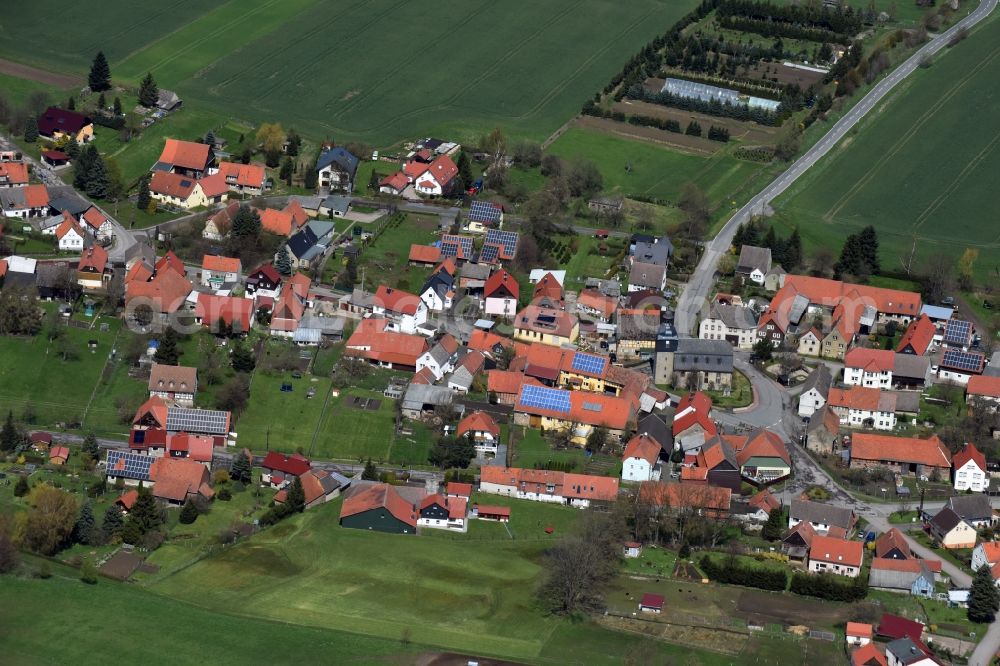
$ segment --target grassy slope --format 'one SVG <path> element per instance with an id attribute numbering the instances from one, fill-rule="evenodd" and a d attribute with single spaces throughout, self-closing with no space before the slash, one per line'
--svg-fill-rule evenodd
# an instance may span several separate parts
<path id="1" fill-rule="evenodd" d="M 1000 242 L 990 213 L 994 208 L 994 193 L 987 185 L 1000 166 L 1000 98 L 987 93 L 1000 70 L 1000 21 L 992 19 L 952 51 L 938 57 L 932 68 L 919 71 L 828 156 L 778 201 L 779 224 L 789 228 L 797 224 L 808 247 L 839 247 L 842 237 L 871 223 L 878 228 L 883 265 L 899 269 L 899 255 L 908 255 L 915 239 L 918 261 L 940 251 L 957 258 L 967 246 L 980 250 L 977 272 L 984 277 L 1000 259 Z"/>

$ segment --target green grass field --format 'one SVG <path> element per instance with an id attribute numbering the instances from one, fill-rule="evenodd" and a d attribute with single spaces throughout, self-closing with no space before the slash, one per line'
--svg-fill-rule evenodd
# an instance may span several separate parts
<path id="1" fill-rule="evenodd" d="M 176 91 L 191 105 L 255 122 L 275 119 L 318 137 L 363 139 L 380 146 L 429 133 L 474 137 L 498 124 L 519 135 L 542 139 L 580 109 L 582 102 L 600 88 L 641 45 L 662 32 L 697 3 L 690 0 L 637 0 L 623 5 L 602 0 L 497 3 L 448 0 L 428 6 L 391 0 L 324 2 L 317 0 L 186 0 L 137 13 L 125 0 L 113 0 L 100 7 L 61 7 L 50 0 L 26 6 L 0 26 L 0 55 L 45 69 L 85 76 L 94 53 L 104 48 L 115 76 L 133 85 L 149 70 L 161 86 Z M 76 26 L 55 43 L 36 28 L 57 11 L 63 24 Z"/>
<path id="2" fill-rule="evenodd" d="M 992 273 L 1000 261 L 1000 240 L 995 223 L 995 190 L 989 186 L 1000 166 L 1000 98 L 982 91 L 991 89 L 1000 71 L 1000 21 L 992 18 L 957 47 L 938 56 L 930 68 L 919 71 L 860 125 L 844 141 L 777 202 L 777 222 L 783 231 L 797 224 L 808 248 L 831 247 L 836 255 L 844 236 L 873 223 L 879 234 L 882 265 L 899 271 L 901 257 L 907 257 L 916 243 L 916 266 L 938 252 L 957 259 L 967 247 L 980 251 L 974 270 L 981 279 Z"/>

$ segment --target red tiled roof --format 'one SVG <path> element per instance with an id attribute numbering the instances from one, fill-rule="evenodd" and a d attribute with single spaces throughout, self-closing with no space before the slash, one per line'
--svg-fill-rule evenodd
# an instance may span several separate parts
<path id="1" fill-rule="evenodd" d="M 215 272 L 238 273 L 241 269 L 241 262 L 239 258 L 230 257 L 215 255 L 203 255 L 202 269 Z"/>
<path id="2" fill-rule="evenodd" d="M 839 407 L 856 410 L 873 412 L 877 411 L 888 412 L 894 412 L 896 404 L 896 395 L 889 392 L 883 392 L 880 388 L 856 386 L 852 386 L 845 389 L 833 388 L 829 389 L 828 404 L 832 407 Z"/>
<path id="3" fill-rule="evenodd" d="M 254 309 L 254 303 L 252 299 L 239 297 L 221 296 L 205 293 L 199 293 L 195 311 L 196 318 L 200 318 L 204 326 L 214 326 L 220 319 L 227 325 L 243 333 L 249 332 Z"/>
<path id="4" fill-rule="evenodd" d="M 928 571 L 935 572 L 935 568 L 940 571 L 941 565 L 939 560 L 909 559 L 901 559 L 876 557 L 872 559 L 871 570 L 881 570 L 914 573 L 920 573 L 925 566 Z"/>
<path id="5" fill-rule="evenodd" d="M 878 624 L 877 631 L 878 635 L 895 639 L 899 638 L 908 637 L 914 640 L 920 640 L 924 627 L 921 623 L 888 613 L 884 613 Z"/>
<path id="6" fill-rule="evenodd" d="M 741 467 L 749 460 L 754 457 L 773 458 L 781 458 L 786 464 L 791 465 L 790 457 L 784 442 L 779 435 L 770 430 L 760 429 L 750 435 L 742 442 L 735 447 L 738 462 Z"/>
<path id="7" fill-rule="evenodd" d="M 298 200 L 290 201 L 283 210 L 284 213 L 291 215 L 293 222 L 293 228 L 298 229 L 307 223 L 310 217 L 309 215 Z"/>
<path id="8" fill-rule="evenodd" d="M 417 311 L 421 301 L 420 297 L 405 291 L 388 287 L 380 284 L 374 296 L 374 303 L 381 306 L 388 312 L 396 312 L 408 315 L 414 315 Z"/>
<path id="9" fill-rule="evenodd" d="M 107 267 L 109 256 L 107 252 L 101 245 L 93 244 L 82 252 L 78 265 L 77 270 L 97 273 L 102 274 Z"/>
<path id="10" fill-rule="evenodd" d="M 906 437 L 898 437 L 869 433 L 855 433 L 851 443 L 851 459 L 865 460 L 879 462 L 884 461 L 926 465 L 932 467 L 951 468 L 951 456 L 947 448 L 937 435 L 933 435 L 928 439 L 921 439 Z"/>
<path id="11" fill-rule="evenodd" d="M 552 273 L 546 273 L 535 285 L 533 293 L 533 298 L 537 298 L 544 296 L 558 300 L 562 300 L 564 294 L 563 287 Z"/>
<path id="12" fill-rule="evenodd" d="M 495 439 L 499 439 L 500 433 L 500 429 L 495 420 L 489 414 L 478 410 L 473 412 L 461 420 L 457 427 L 456 434 L 459 438 L 470 432 L 486 432 L 491 434 Z"/>
<path id="13" fill-rule="evenodd" d="M 961 450 L 954 455 L 953 460 L 953 465 L 956 471 L 970 461 L 974 462 L 978 468 L 984 472 L 986 471 L 986 462 L 985 455 L 977 449 L 973 443 L 966 443 Z"/>
<path id="14" fill-rule="evenodd" d="M 26 164 L 19 162 L 4 162 L 0 164 L 0 180 L 4 180 L 8 183 L 16 185 L 23 185 L 28 183 L 29 179 L 28 168 Z"/>
<path id="15" fill-rule="evenodd" d="M 417 521 L 417 515 L 416 508 L 402 497 L 395 488 L 387 484 L 378 483 L 359 489 L 347 496 L 343 503 L 340 515 L 341 519 L 372 510 L 383 508 L 398 520 L 415 528 Z"/>
<path id="16" fill-rule="evenodd" d="M 852 541 L 820 535 L 814 536 L 809 551 L 809 561 L 816 561 L 839 564 L 855 567 L 860 567 L 862 562 L 864 543 L 856 540 Z"/>
<path id="17" fill-rule="evenodd" d="M 851 666 L 887 666 L 887 662 L 886 658 L 876 647 L 875 643 L 868 643 L 851 653 Z"/>
<path id="18" fill-rule="evenodd" d="M 173 451 L 187 452 L 187 457 L 197 462 L 211 462 L 213 457 L 214 443 L 212 437 L 206 436 L 193 435 L 186 433 L 180 433 L 169 437 L 166 444 L 166 450 L 168 454 Z"/>
<path id="19" fill-rule="evenodd" d="M 41 208 L 47 206 L 50 201 L 46 186 L 39 184 L 29 185 L 24 188 L 24 194 L 25 204 L 27 208 Z"/>
<path id="20" fill-rule="evenodd" d="M 617 300 L 606 295 L 596 289 L 585 289 L 580 291 L 577 300 L 577 305 L 586 307 L 590 309 L 598 311 L 604 319 L 611 319 L 618 306 Z"/>
<path id="21" fill-rule="evenodd" d="M 509 297 L 515 300 L 519 299 L 519 285 L 517 281 L 510 273 L 503 269 L 501 269 L 492 273 L 485 283 L 484 288 L 484 296 L 488 298 L 492 297 L 497 291 L 502 289 L 506 292 L 497 297 Z"/>
<path id="22" fill-rule="evenodd" d="M 446 494 L 451 495 L 459 495 L 467 498 L 471 496 L 473 487 L 471 483 L 449 482 L 446 487 Z"/>
<path id="23" fill-rule="evenodd" d="M 426 245 L 412 244 L 410 248 L 408 260 L 412 262 L 432 264 L 438 262 L 440 258 L 440 248 L 436 246 Z"/>
<path id="24" fill-rule="evenodd" d="M 260 274 L 272 283 L 281 283 L 281 275 L 271 263 L 266 263 L 251 272 L 250 275 Z"/>
<path id="25" fill-rule="evenodd" d="M 750 506 L 762 509 L 769 514 L 773 510 L 780 507 L 780 501 L 771 493 L 769 489 L 765 488 L 752 496 L 748 503 Z"/>
<path id="26" fill-rule="evenodd" d="M 300 476 L 311 469 L 310 460 L 298 454 L 293 454 L 289 455 L 274 451 L 269 451 L 261 464 L 262 468 L 270 470 L 275 470 L 293 476 Z"/>
<path id="27" fill-rule="evenodd" d="M 149 413 L 160 427 L 166 427 L 167 414 L 168 408 L 166 402 L 161 398 L 157 396 L 153 396 L 148 399 L 138 408 L 133 420 L 134 425 Z"/>
<path id="28" fill-rule="evenodd" d="M 891 350 L 871 349 L 856 347 L 847 352 L 844 359 L 845 367 L 858 368 L 870 373 L 879 373 L 893 370 L 895 362 L 895 353 Z"/>
<path id="29" fill-rule="evenodd" d="M 219 173 L 226 179 L 235 178 L 237 185 L 245 187 L 262 188 L 266 181 L 266 173 L 264 165 L 252 163 L 248 164 L 236 163 L 225 161 L 220 161 L 218 165 Z"/>
<path id="30" fill-rule="evenodd" d="M 379 183 L 380 187 L 387 186 L 398 191 L 402 191 L 407 186 L 409 181 L 406 174 L 402 172 L 397 172 L 381 179 Z"/>
<path id="31" fill-rule="evenodd" d="M 515 404 L 515 411 L 593 426 L 600 426 L 615 430 L 624 430 L 631 417 L 635 415 L 635 408 L 629 400 L 620 397 L 583 391 L 565 391 L 570 401 L 570 411 L 566 412 L 522 403 L 520 394 Z"/>
<path id="32" fill-rule="evenodd" d="M 936 332 L 936 327 L 929 317 L 925 314 L 911 322 L 904 333 L 896 349 L 897 352 L 901 352 L 908 347 L 912 349 L 915 354 L 922 355 L 926 352 Z"/>
<path id="33" fill-rule="evenodd" d="M 206 197 L 211 198 L 218 197 L 228 192 L 228 186 L 222 173 L 217 173 L 198 180 L 198 184 L 201 188 Z"/>
<path id="34" fill-rule="evenodd" d="M 204 170 L 209 160 L 209 145 L 168 138 L 158 161 L 162 163 L 186 169 Z"/>
<path id="35" fill-rule="evenodd" d="M 489 370 L 487 374 L 488 391 L 500 394 L 519 394 L 522 385 L 526 383 L 541 384 L 536 380 L 526 377 L 523 373 L 510 371 L 498 370 Z"/>
<path id="36" fill-rule="evenodd" d="M 403 164 L 402 173 L 411 181 L 415 181 L 420 176 L 427 171 L 428 167 L 426 163 L 415 161 L 410 161 Z"/>
<path id="37" fill-rule="evenodd" d="M 73 216 L 67 213 L 63 213 L 63 221 L 57 228 L 55 234 L 56 238 L 61 240 L 71 231 L 75 232 L 78 237 L 82 239 L 85 238 L 85 232 Z"/>
<path id="38" fill-rule="evenodd" d="M 651 465 L 655 465 L 659 457 L 661 449 L 660 443 L 656 439 L 644 433 L 635 435 L 628 443 L 624 449 L 623 460 L 631 458 L 636 458 L 645 460 Z"/>
<path id="39" fill-rule="evenodd" d="M 388 321 L 382 319 L 363 319 L 346 343 L 346 354 L 356 356 L 362 356 L 373 360 L 415 367 L 417 360 L 427 349 L 427 342 L 423 337 L 385 330 Z"/>
<path id="40" fill-rule="evenodd" d="M 295 229 L 295 222 L 291 213 L 268 208 L 257 209 L 261 221 L 262 229 L 268 232 L 281 236 L 289 236 Z"/>
<path id="41" fill-rule="evenodd" d="M 192 289 L 192 284 L 183 275 L 170 268 L 171 264 L 162 259 L 157 264 L 157 271 L 148 282 L 139 278 L 140 273 L 144 274 L 145 270 L 141 269 L 130 275 L 133 279 L 126 283 L 126 304 L 130 303 L 136 299 L 143 299 L 156 311 L 163 313 L 173 313 L 181 306 Z"/>
<path id="42" fill-rule="evenodd" d="M 547 306 L 543 304 L 530 304 L 515 315 L 515 329 L 530 331 L 567 338 L 571 337 L 574 328 L 578 323 L 577 318 L 565 310 Z"/>
<path id="43" fill-rule="evenodd" d="M 677 407 L 674 418 L 672 430 L 675 436 L 685 431 L 696 424 L 700 424 L 706 433 L 706 437 L 714 437 L 717 433 L 716 427 L 710 416 L 710 411 L 712 404 L 711 400 L 706 394 L 699 392 L 692 392 L 681 398 Z"/>
<path id="44" fill-rule="evenodd" d="M 848 622 L 846 626 L 846 635 L 850 637 L 856 637 L 871 638 L 873 634 L 873 628 L 871 624 L 855 622 Z"/>
<path id="45" fill-rule="evenodd" d="M 121 505 L 126 510 L 131 510 L 131 509 L 138 497 L 138 490 L 132 489 L 125 492 L 117 498 L 116 503 Z"/>
<path id="46" fill-rule="evenodd" d="M 681 468 L 679 479 L 682 483 L 689 482 L 702 483 L 707 482 L 709 468 L 704 466 L 694 467 L 686 466 Z"/>
<path id="47" fill-rule="evenodd" d="M 64 462 L 67 461 L 70 455 L 70 451 L 68 447 L 64 446 L 53 446 L 49 452 L 49 460 L 55 460 L 59 459 Z"/>
<path id="48" fill-rule="evenodd" d="M 96 233 L 109 219 L 98 209 L 94 206 L 92 206 L 84 212 L 81 219 L 92 227 Z"/>
<path id="49" fill-rule="evenodd" d="M 708 509 L 720 512 L 728 512 L 730 508 L 732 492 L 729 488 L 703 485 L 655 482 L 645 482 L 640 485 L 640 496 L 643 500 L 662 507 L 681 508 L 697 508 Z"/>
<path id="50" fill-rule="evenodd" d="M 554 487 L 554 494 L 569 498 L 612 501 L 617 497 L 619 482 L 617 478 L 565 473 L 557 471 L 488 466 L 481 469 L 481 482 L 505 486 L 515 486 L 531 492 L 549 494 L 546 489 L 549 485 Z"/>
<path id="51" fill-rule="evenodd" d="M 149 187 L 151 192 L 165 196 L 174 197 L 187 200 L 193 192 L 198 181 L 196 179 L 166 171 L 156 171 L 150 180 Z"/>
<path id="52" fill-rule="evenodd" d="M 154 481 L 153 492 L 154 497 L 178 501 L 184 501 L 188 495 L 197 493 L 209 498 L 215 494 L 209 486 L 209 476 L 207 468 L 199 463 L 189 459 L 163 457 L 155 460 L 150 468 L 150 479 Z"/>
<path id="53" fill-rule="evenodd" d="M 968 395 L 996 398 L 1000 398 L 1000 377 L 984 375 L 976 375 L 969 378 L 966 391 Z"/>
<path id="54" fill-rule="evenodd" d="M 458 174 L 458 167 L 450 157 L 446 155 L 441 155 L 432 161 L 428 166 L 426 173 L 430 174 L 442 187 L 446 187 Z"/>
<path id="55" fill-rule="evenodd" d="M 879 536 L 875 541 L 875 554 L 877 558 L 884 558 L 887 554 L 893 550 L 897 550 L 906 558 L 912 557 L 909 545 L 901 531 L 896 528 L 892 528 Z"/>

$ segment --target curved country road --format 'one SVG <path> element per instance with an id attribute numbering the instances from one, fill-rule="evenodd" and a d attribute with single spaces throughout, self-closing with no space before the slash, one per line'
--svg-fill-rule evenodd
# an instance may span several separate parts
<path id="1" fill-rule="evenodd" d="M 718 260 L 729 248 L 738 227 L 749 220 L 753 214 L 761 214 L 769 203 L 781 194 L 798 178 L 830 151 L 839 141 L 897 85 L 913 72 L 923 59 L 938 53 L 959 30 L 970 28 L 988 16 L 997 5 L 998 0 L 983 0 L 976 9 L 949 29 L 932 39 L 872 88 L 850 111 L 834 124 L 822 139 L 809 149 L 763 190 L 755 196 L 732 217 L 713 240 L 706 244 L 704 253 L 679 300 L 676 310 L 676 330 L 682 335 L 691 335 L 697 316 L 706 303 L 711 289 Z"/>

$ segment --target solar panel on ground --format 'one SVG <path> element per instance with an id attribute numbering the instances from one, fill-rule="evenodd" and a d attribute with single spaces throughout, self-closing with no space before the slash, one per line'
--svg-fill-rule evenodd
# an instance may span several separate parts
<path id="1" fill-rule="evenodd" d="M 946 325 L 943 338 L 945 343 L 950 344 L 968 344 L 971 333 L 971 323 L 967 321 L 955 319 L 950 319 Z"/>
<path id="2" fill-rule="evenodd" d="M 984 357 L 982 354 L 971 352 L 965 352 L 958 350 L 947 350 L 942 357 L 941 365 L 949 368 L 956 369 L 968 372 L 980 372 L 982 368 Z"/>
<path id="3" fill-rule="evenodd" d="M 599 375 L 604 371 L 607 363 L 607 358 L 595 355 L 578 352 L 574 356 L 571 365 L 573 369 L 583 372 Z"/>
<path id="4" fill-rule="evenodd" d="M 228 434 L 228 412 L 222 411 L 206 410 L 172 407 L 168 409 L 167 424 L 167 430 L 173 432 L 186 432 L 220 434 Z"/>
<path id="5" fill-rule="evenodd" d="M 520 402 L 523 406 L 539 408 L 566 413 L 570 412 L 570 396 L 568 391 L 537 386 L 526 385 L 522 387 Z"/>

